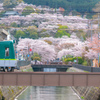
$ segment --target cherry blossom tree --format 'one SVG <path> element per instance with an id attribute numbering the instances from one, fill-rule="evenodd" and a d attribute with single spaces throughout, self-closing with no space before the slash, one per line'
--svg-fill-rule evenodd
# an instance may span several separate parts
<path id="1" fill-rule="evenodd" d="M 91 39 L 91 37 L 87 39 L 88 40 L 84 43 L 87 45 L 85 45 L 88 49 L 85 53 L 85 55 L 84 56 L 89 59 L 93 59 L 98 57 L 98 53 L 100 52 L 100 40 L 98 38 L 98 34 L 95 33 L 92 37 Z"/>
<path id="2" fill-rule="evenodd" d="M 90 51 L 86 51 L 86 53 L 87 54 L 83 55 L 89 59 L 94 59 L 98 57 L 97 52 L 91 49 L 88 50 Z"/>
<path id="3" fill-rule="evenodd" d="M 45 41 L 39 40 L 25 39 L 21 39 L 18 44 L 17 46 L 17 50 L 21 50 L 22 49 L 24 53 L 25 51 L 27 55 L 29 52 L 29 50 L 27 49 L 31 48 L 33 53 L 35 52 L 39 54 L 41 56 L 41 60 L 43 61 L 55 59 L 56 57 L 56 53 L 54 47 L 55 46 L 51 46 L 47 43 Z M 25 50 L 26 47 L 27 53 Z"/>
<path id="4" fill-rule="evenodd" d="M 97 52 L 100 52 L 100 39 L 98 38 L 98 34 L 94 34 L 92 38 L 92 40 L 88 39 L 89 43 L 89 45 L 91 48 L 93 50 Z"/>
<path id="5" fill-rule="evenodd" d="M 29 53 L 29 49 L 30 47 L 32 50 L 32 52 L 30 52 L 31 55 L 33 51 L 33 54 L 35 52 L 39 54 L 41 56 L 42 60 L 42 61 L 51 60 L 56 58 L 60 58 L 61 60 L 62 56 L 68 55 L 72 55 L 76 57 L 80 57 L 78 56 L 82 57 L 82 55 L 85 51 L 85 43 L 81 41 L 77 38 L 69 38 L 66 36 L 65 36 L 61 38 L 56 38 L 50 37 L 42 38 L 34 40 L 32 39 L 20 39 L 18 45 L 17 44 L 17 49 L 21 52 L 23 52 L 27 54 Z M 53 44 L 49 44 L 45 41 L 43 40 L 51 41 L 52 43 Z M 23 49 L 22 50 L 22 51 L 19 50 Z"/>

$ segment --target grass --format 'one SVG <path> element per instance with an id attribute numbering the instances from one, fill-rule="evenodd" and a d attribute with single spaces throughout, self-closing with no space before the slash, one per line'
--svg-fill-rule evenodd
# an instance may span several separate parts
<path id="1" fill-rule="evenodd" d="M 81 95 L 81 99 L 84 99 L 83 95 L 82 97 Z"/>
<path id="2" fill-rule="evenodd" d="M 33 72 L 32 68 L 29 68 L 21 70 L 23 72 Z"/>

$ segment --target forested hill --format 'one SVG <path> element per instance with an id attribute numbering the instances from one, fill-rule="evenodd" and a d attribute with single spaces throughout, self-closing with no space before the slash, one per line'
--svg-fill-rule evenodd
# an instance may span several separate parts
<path id="1" fill-rule="evenodd" d="M 44 5 L 49 6 L 53 8 L 57 8 L 61 7 L 67 10 L 68 11 L 75 10 L 79 12 L 91 12 L 92 11 L 92 7 L 93 9 L 96 3 L 97 4 L 100 0 L 24 0 L 24 2 L 29 3 L 31 3 L 35 5 Z"/>

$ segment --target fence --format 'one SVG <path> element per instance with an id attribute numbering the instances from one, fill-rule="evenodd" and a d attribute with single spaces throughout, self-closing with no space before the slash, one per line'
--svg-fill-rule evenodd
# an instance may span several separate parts
<path id="1" fill-rule="evenodd" d="M 30 61 L 18 61 L 17 64 L 17 69 L 20 69 L 21 66 L 25 66 L 30 64 Z"/>
<path id="2" fill-rule="evenodd" d="M 100 72 L 100 67 L 97 67 L 85 66 L 78 64 L 73 64 L 72 66 L 76 68 L 80 69 L 91 72 Z"/>

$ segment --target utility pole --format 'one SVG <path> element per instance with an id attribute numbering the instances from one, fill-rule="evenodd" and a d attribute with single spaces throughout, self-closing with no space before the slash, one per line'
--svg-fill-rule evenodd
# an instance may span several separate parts
<path id="1" fill-rule="evenodd" d="M 91 21 L 91 43 L 92 41 L 92 19 Z"/>
<path id="2" fill-rule="evenodd" d="M 88 28 L 87 35 L 89 39 L 90 33 L 90 20 L 88 20 L 87 25 L 87 30 Z"/>
<path id="3" fill-rule="evenodd" d="M 92 19 L 90 23 L 91 27 L 91 43 L 92 41 Z M 92 59 L 91 60 L 91 66 L 93 66 Z"/>
<path id="4" fill-rule="evenodd" d="M 98 14 L 98 43 L 99 41 L 99 12 Z M 99 49 L 98 51 L 98 67 L 99 65 Z M 99 47 L 99 42 L 98 44 L 98 49 Z"/>

